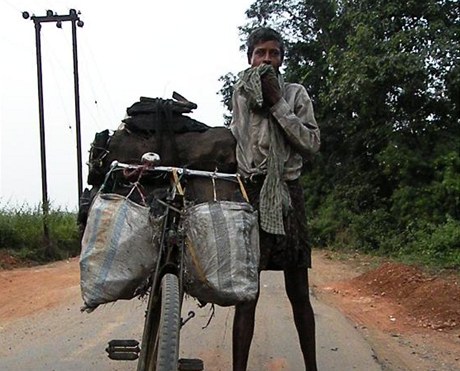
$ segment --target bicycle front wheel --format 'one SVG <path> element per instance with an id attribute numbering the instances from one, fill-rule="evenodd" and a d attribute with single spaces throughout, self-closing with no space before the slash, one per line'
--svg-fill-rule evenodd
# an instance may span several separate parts
<path id="1" fill-rule="evenodd" d="M 161 281 L 159 299 L 152 309 L 153 320 L 152 327 L 148 343 L 147 366 L 146 371 L 177 371 L 178 367 L 180 320 L 181 322 L 180 311 L 181 299 L 180 294 L 178 278 L 175 274 L 168 273 L 163 276 Z"/>

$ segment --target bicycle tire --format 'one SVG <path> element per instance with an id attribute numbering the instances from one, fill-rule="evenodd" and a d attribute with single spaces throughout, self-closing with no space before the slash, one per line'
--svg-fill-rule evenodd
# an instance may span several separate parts
<path id="1" fill-rule="evenodd" d="M 150 334 L 150 340 L 148 344 L 149 352 L 147 356 L 146 371 L 177 371 L 178 367 L 179 346 L 180 316 L 180 306 L 181 302 L 178 278 L 175 274 L 168 273 L 163 276 L 161 281 L 159 299 L 152 309 L 153 311 L 152 331 Z"/>

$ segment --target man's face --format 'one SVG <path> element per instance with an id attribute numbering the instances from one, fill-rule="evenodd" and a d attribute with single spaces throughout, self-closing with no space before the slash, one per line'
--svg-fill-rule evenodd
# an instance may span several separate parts
<path id="1" fill-rule="evenodd" d="M 252 67 L 256 67 L 264 63 L 269 64 L 273 66 L 277 73 L 282 63 L 280 46 L 278 42 L 274 40 L 270 40 L 256 44 L 251 57 L 249 61 Z"/>

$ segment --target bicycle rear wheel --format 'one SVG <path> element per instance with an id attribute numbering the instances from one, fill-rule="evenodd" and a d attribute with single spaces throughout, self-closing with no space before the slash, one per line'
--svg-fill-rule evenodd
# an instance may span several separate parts
<path id="1" fill-rule="evenodd" d="M 176 275 L 168 273 L 162 277 L 160 288 L 160 292 L 154 305 L 150 308 L 152 317 L 148 340 L 145 345 L 147 348 L 146 352 L 145 371 L 177 371 L 178 367 L 178 358 L 180 322 L 181 321 L 180 312 L 180 307 L 181 301 L 178 278 Z"/>

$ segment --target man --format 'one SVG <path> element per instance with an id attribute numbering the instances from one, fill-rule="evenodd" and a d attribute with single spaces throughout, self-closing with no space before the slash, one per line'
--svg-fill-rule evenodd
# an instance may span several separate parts
<path id="1" fill-rule="evenodd" d="M 303 161 L 319 150 L 320 142 L 319 128 L 315 120 L 311 101 L 304 87 L 298 84 L 285 84 L 279 70 L 282 64 L 284 55 L 284 43 L 279 33 L 272 29 L 262 27 L 251 33 L 247 42 L 247 57 L 251 67 L 241 73 L 234 89 L 231 130 L 237 141 L 236 152 L 239 172 L 244 178 L 251 203 L 259 209 L 261 258 L 259 270 L 283 270 L 286 292 L 291 304 L 306 370 L 316 370 L 315 323 L 308 290 L 308 269 L 311 265 L 311 253 L 306 230 L 306 220 L 303 191 L 299 183 Z M 233 329 L 233 371 L 244 371 L 247 367 L 249 352 L 254 330 L 255 311 L 257 302 L 257 300 L 236 305 Z"/>

